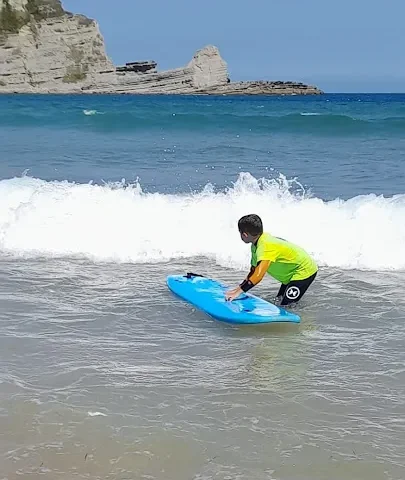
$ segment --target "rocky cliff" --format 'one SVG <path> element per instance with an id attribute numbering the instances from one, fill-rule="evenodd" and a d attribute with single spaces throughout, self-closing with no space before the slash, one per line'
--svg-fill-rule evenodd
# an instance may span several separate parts
<path id="1" fill-rule="evenodd" d="M 251 82 L 233 83 L 229 81 L 227 66 L 216 47 L 208 46 L 198 51 L 187 65 L 181 68 L 160 72 L 156 68 L 156 62 L 150 61 L 129 63 L 125 66 L 116 68 L 107 56 L 104 41 L 96 21 L 81 15 L 75 15 L 65 11 L 60 0 L 0 0 L 0 93 L 101 93 L 212 94 L 303 94 L 321 93 L 318 89 L 301 84 L 277 82 Z"/>
<path id="2" fill-rule="evenodd" d="M 0 91 L 23 92 L 39 92 L 43 93 L 80 91 L 82 86 L 98 81 L 100 76 L 113 82 L 115 78 L 115 67 L 105 53 L 104 42 L 96 22 L 81 15 L 73 15 L 63 10 L 60 0 L 0 0 Z"/>
<path id="3" fill-rule="evenodd" d="M 227 66 L 216 47 L 212 46 L 208 46 L 196 52 L 192 60 L 185 67 L 166 71 L 158 72 L 154 69 L 146 72 L 133 72 L 127 65 L 126 69 L 118 68 L 116 74 L 116 79 L 113 85 L 102 81 L 83 87 L 84 91 L 95 93 L 125 93 L 166 94 L 184 94 L 195 93 L 202 89 L 207 89 L 221 86 L 228 82 L 228 75 Z M 149 63 L 156 65 L 154 61 Z"/>

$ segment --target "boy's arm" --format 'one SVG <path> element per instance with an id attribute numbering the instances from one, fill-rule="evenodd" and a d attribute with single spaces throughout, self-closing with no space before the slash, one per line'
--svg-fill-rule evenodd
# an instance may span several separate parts
<path id="1" fill-rule="evenodd" d="M 256 268 L 256 267 L 252 265 L 248 274 L 246 278 L 247 279 L 249 279 L 254 272 Z"/>
<path id="2" fill-rule="evenodd" d="M 256 267 L 253 267 L 253 271 L 249 274 L 247 279 L 239 286 L 245 293 L 256 285 L 262 280 L 268 269 L 271 263 L 271 260 L 263 260 L 259 261 Z"/>
<path id="3" fill-rule="evenodd" d="M 269 260 L 261 260 L 256 267 L 252 266 L 250 271 L 246 279 L 237 287 L 226 294 L 226 300 L 231 301 L 239 296 L 242 292 L 246 292 L 252 288 L 260 282 L 263 278 L 270 265 L 271 261 Z"/>

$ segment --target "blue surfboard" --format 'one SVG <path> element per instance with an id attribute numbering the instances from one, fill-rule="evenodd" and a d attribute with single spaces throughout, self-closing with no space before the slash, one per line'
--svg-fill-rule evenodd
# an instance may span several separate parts
<path id="1" fill-rule="evenodd" d="M 196 274 L 189 273 L 186 275 L 171 275 L 167 277 L 167 286 L 173 293 L 215 319 L 229 323 L 240 324 L 260 324 L 286 322 L 295 323 L 299 323 L 301 318 L 297 315 L 289 312 L 284 309 L 249 293 L 243 293 L 236 299 L 230 302 L 225 299 L 225 294 L 229 287 L 215 280 Z"/>

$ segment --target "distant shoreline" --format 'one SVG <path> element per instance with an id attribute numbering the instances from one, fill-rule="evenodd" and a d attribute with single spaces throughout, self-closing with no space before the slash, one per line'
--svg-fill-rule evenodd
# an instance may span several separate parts
<path id="1" fill-rule="evenodd" d="M 219 98 L 224 97 L 270 97 L 279 97 L 328 96 L 340 95 L 355 96 L 404 96 L 405 92 L 335 92 L 326 92 L 324 91 L 320 94 L 287 94 L 283 93 L 253 94 L 229 93 L 228 94 L 216 93 L 131 93 L 125 92 L 121 93 L 117 92 L 37 92 L 0 92 L 0 97 L 11 96 L 58 96 L 62 97 L 69 96 L 75 96 L 79 97 L 86 96 L 93 97 L 100 96 L 122 96 L 145 97 L 215 97 Z"/>
<path id="2" fill-rule="evenodd" d="M 156 96 L 248 96 L 299 96 L 324 95 L 325 92 L 316 87 L 301 83 L 276 81 L 275 82 L 242 81 L 244 82 L 231 82 L 225 85 L 214 86 L 200 91 L 184 92 L 140 92 L 123 91 L 108 89 L 104 91 L 100 89 L 98 91 L 86 90 L 62 92 L 57 90 L 53 91 L 0 91 L 0 95 L 98 95 Z"/>

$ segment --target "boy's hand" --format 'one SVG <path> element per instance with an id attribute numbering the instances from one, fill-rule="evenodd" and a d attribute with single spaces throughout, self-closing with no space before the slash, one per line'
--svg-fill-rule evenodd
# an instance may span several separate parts
<path id="1" fill-rule="evenodd" d="M 238 297 L 243 291 L 242 290 L 239 286 L 235 288 L 227 292 L 226 291 L 225 297 L 227 301 L 231 301 Z"/>

